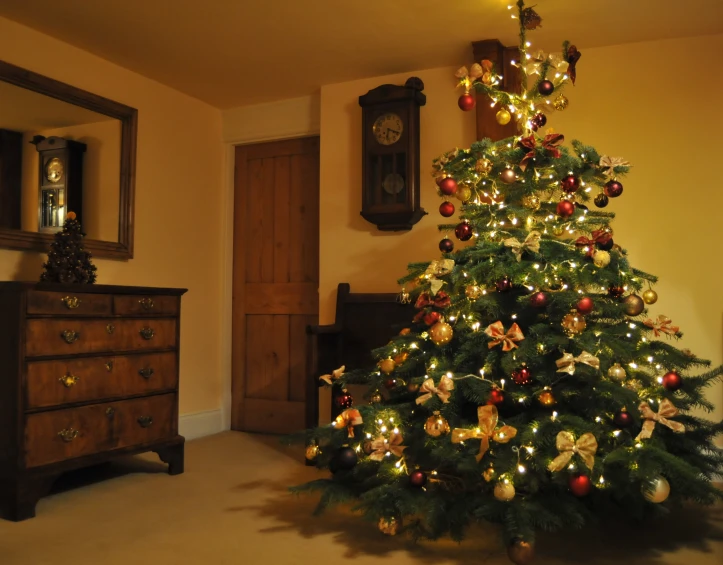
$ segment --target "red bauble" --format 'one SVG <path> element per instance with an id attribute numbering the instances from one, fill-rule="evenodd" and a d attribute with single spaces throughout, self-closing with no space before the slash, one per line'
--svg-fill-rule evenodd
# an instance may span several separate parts
<path id="1" fill-rule="evenodd" d="M 453 215 L 455 211 L 455 207 L 453 203 L 446 201 L 440 205 L 439 210 L 440 214 L 444 217 L 449 217 Z"/>
<path id="2" fill-rule="evenodd" d="M 577 310 L 580 314 L 587 315 L 593 311 L 594 307 L 594 303 L 592 299 L 588 297 L 582 297 L 578 302 L 576 306 Z"/>
<path id="3" fill-rule="evenodd" d="M 580 179 L 576 176 L 571 174 L 564 177 L 561 181 L 561 188 L 566 192 L 571 194 L 576 192 L 580 186 Z"/>
<path id="4" fill-rule="evenodd" d="M 419 470 L 415 470 L 409 475 L 410 484 L 415 487 L 420 488 L 424 486 L 427 481 L 427 477 L 425 473 Z"/>
<path id="5" fill-rule="evenodd" d="M 424 322 L 428 325 L 431 326 L 440 321 L 442 317 L 440 313 L 435 311 L 433 311 L 425 314 L 423 318 Z"/>
<path id="6" fill-rule="evenodd" d="M 575 213 L 575 205 L 571 201 L 567 200 L 563 200 L 558 203 L 556 211 L 559 216 L 564 217 L 568 217 Z"/>
<path id="7" fill-rule="evenodd" d="M 435 183 L 436 181 L 437 186 L 440 186 L 442 181 L 447 177 L 441 176 L 439 176 L 435 178 Z"/>
<path id="8" fill-rule="evenodd" d="M 448 253 L 454 250 L 454 244 L 452 240 L 446 238 L 442 240 L 441 240 L 439 244 L 439 248 L 441 252 Z"/>
<path id="9" fill-rule="evenodd" d="M 536 308 L 543 308 L 547 306 L 548 302 L 548 297 L 546 293 L 541 291 L 532 295 L 530 298 L 531 305 Z"/>
<path id="10" fill-rule="evenodd" d="M 458 100 L 458 105 L 460 109 L 464 111 L 468 111 L 472 110 L 475 106 L 475 97 L 468 93 L 467 93 L 460 96 Z"/>
<path id="11" fill-rule="evenodd" d="M 612 285 L 608 287 L 608 293 L 611 298 L 619 299 L 624 293 L 625 291 L 623 287 L 619 286 Z"/>
<path id="12" fill-rule="evenodd" d="M 623 185 L 617 181 L 611 180 L 606 183 L 604 188 L 604 192 L 607 196 L 612 198 L 617 197 L 623 192 Z"/>
<path id="13" fill-rule="evenodd" d="M 493 389 L 490 393 L 490 395 L 487 401 L 487 405 L 498 405 L 504 403 L 504 393 L 499 389 Z"/>
<path id="14" fill-rule="evenodd" d="M 529 368 L 525 366 L 523 366 L 515 370 L 512 374 L 512 378 L 515 383 L 519 385 L 526 385 L 532 383 L 532 374 Z"/>
<path id="15" fill-rule="evenodd" d="M 395 378 L 387 378 L 384 382 L 384 386 L 389 390 L 396 388 L 397 384 L 397 379 Z"/>
<path id="16" fill-rule="evenodd" d="M 351 408 L 353 404 L 353 398 L 347 391 L 343 391 L 340 395 L 336 397 L 335 401 L 339 407 L 344 409 Z"/>
<path id="17" fill-rule="evenodd" d="M 633 423 L 633 418 L 630 413 L 624 410 L 621 410 L 616 413 L 613 418 L 613 422 L 617 427 L 621 428 L 625 428 L 630 427 Z"/>
<path id="18" fill-rule="evenodd" d="M 456 193 L 457 189 L 457 182 L 453 178 L 449 177 L 445 177 L 445 178 L 441 180 L 438 184 L 440 189 L 443 194 L 448 195 L 452 195 Z"/>
<path id="19" fill-rule="evenodd" d="M 509 278 L 505 277 L 504 278 L 497 281 L 496 284 L 496 288 L 498 292 L 506 292 L 508 291 L 512 288 L 512 284 Z"/>
<path id="20" fill-rule="evenodd" d="M 462 241 L 467 241 L 472 237 L 473 233 L 472 228 L 470 224 L 466 222 L 462 222 L 455 227 L 455 233 L 456 237 Z"/>
<path id="21" fill-rule="evenodd" d="M 662 383 L 664 388 L 669 391 L 676 391 L 681 388 L 683 383 L 682 379 L 678 373 L 672 371 L 665 374 L 662 379 Z"/>
<path id="22" fill-rule="evenodd" d="M 583 497 L 589 494 L 590 490 L 591 492 L 592 484 L 590 478 L 585 475 L 579 474 L 570 477 L 569 482 L 569 487 L 573 494 L 578 497 Z"/>
<path id="23" fill-rule="evenodd" d="M 548 80 L 544 80 L 539 83 L 538 88 L 538 92 L 544 96 L 550 96 L 554 91 L 554 84 Z"/>

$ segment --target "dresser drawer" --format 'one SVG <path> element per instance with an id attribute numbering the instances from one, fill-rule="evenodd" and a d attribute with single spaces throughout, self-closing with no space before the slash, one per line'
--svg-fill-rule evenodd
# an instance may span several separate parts
<path id="1" fill-rule="evenodd" d="M 92 316 L 112 315 L 112 299 L 111 295 L 83 293 L 70 293 L 47 291 L 28 291 L 27 296 L 27 315 Z"/>
<path id="2" fill-rule="evenodd" d="M 38 413 L 27 416 L 25 434 L 26 467 L 34 467 L 110 450 L 152 442 L 173 436 L 176 432 L 175 393 L 158 396 L 92 405 L 75 408 Z"/>
<path id="3" fill-rule="evenodd" d="M 66 360 L 28 361 L 25 386 L 26 394 L 26 407 L 31 409 L 55 406 L 71 403 L 82 402 L 151 393 L 163 390 L 176 389 L 178 381 L 177 356 L 174 352 L 140 355 L 133 355 L 81 358 Z"/>
<path id="4" fill-rule="evenodd" d="M 179 311 L 179 297 L 173 296 L 148 296 L 126 295 L 117 295 L 113 297 L 113 306 L 115 314 L 119 315 L 128 316 L 158 315 L 171 316 L 176 316 Z"/>
<path id="5" fill-rule="evenodd" d="M 29 319 L 26 324 L 26 353 L 28 357 L 123 351 L 137 351 L 174 348 L 177 344 L 177 328 L 175 319 L 144 319 L 101 320 L 56 319 Z"/>

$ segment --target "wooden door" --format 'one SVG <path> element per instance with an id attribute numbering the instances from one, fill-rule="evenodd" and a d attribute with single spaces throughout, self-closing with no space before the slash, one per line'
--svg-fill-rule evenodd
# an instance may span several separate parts
<path id="1" fill-rule="evenodd" d="M 234 266 L 233 278 L 232 429 L 268 433 L 286 433 L 303 429 L 305 424 L 306 364 L 306 325 L 318 323 L 319 208 L 319 137 L 311 137 L 235 147 Z"/>

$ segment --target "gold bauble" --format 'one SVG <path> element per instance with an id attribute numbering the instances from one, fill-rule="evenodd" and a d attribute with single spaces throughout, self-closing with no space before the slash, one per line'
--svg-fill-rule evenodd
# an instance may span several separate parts
<path id="1" fill-rule="evenodd" d="M 609 265 L 611 259 L 610 255 L 607 251 L 603 250 L 596 250 L 593 256 L 593 262 L 597 268 L 603 268 Z"/>
<path id="2" fill-rule="evenodd" d="M 530 209 L 534 211 L 538 210 L 540 207 L 540 200 L 538 196 L 534 194 L 525 195 L 522 199 L 522 203 L 525 208 Z"/>
<path id="3" fill-rule="evenodd" d="M 372 404 L 378 404 L 382 402 L 383 398 L 382 394 L 377 390 L 371 394 L 369 398 L 369 403 Z"/>
<path id="4" fill-rule="evenodd" d="M 561 324 L 567 334 L 571 336 L 581 333 L 586 329 L 586 322 L 584 317 L 575 311 L 572 311 L 564 316 Z"/>
<path id="5" fill-rule="evenodd" d="M 429 333 L 431 339 L 435 344 L 439 345 L 443 345 L 449 343 L 453 336 L 453 330 L 451 326 L 445 322 L 438 322 L 430 328 Z"/>
<path id="6" fill-rule="evenodd" d="M 625 369 L 618 363 L 616 363 L 610 367 L 607 374 L 610 379 L 619 382 L 625 379 L 627 375 Z"/>
<path id="7" fill-rule="evenodd" d="M 658 299 L 658 295 L 654 290 L 650 289 L 644 292 L 642 296 L 644 303 L 650 305 L 656 303 Z"/>
<path id="8" fill-rule="evenodd" d="M 542 406 L 550 406 L 555 405 L 556 401 L 553 395 L 550 391 L 544 391 L 539 395 L 538 400 Z"/>
<path id="9" fill-rule="evenodd" d="M 378 365 L 381 372 L 385 374 L 391 374 L 394 370 L 396 365 L 393 359 L 387 358 L 379 361 Z"/>
<path id="10" fill-rule="evenodd" d="M 401 520 L 394 517 L 390 517 L 386 518 L 380 518 L 378 525 L 379 531 L 386 535 L 393 536 L 397 534 L 401 526 Z"/>
<path id="11" fill-rule="evenodd" d="M 489 159 L 483 158 L 476 160 L 475 167 L 475 171 L 481 175 L 486 176 L 491 170 L 493 166 L 492 162 Z"/>
<path id="12" fill-rule="evenodd" d="M 317 445 L 313 444 L 307 446 L 305 452 L 305 456 L 307 460 L 312 461 L 316 458 L 319 452 L 319 449 Z"/>
<path id="13" fill-rule="evenodd" d="M 402 351 L 393 357 L 393 360 L 396 365 L 400 365 L 404 363 L 407 359 L 409 355 L 410 354 L 406 351 Z"/>
<path id="14" fill-rule="evenodd" d="M 408 392 L 413 393 L 417 392 L 419 390 L 420 386 L 419 384 L 413 383 L 409 383 L 406 387 Z"/>
<path id="15" fill-rule="evenodd" d="M 450 427 L 448 422 L 437 410 L 425 421 L 425 430 L 428 435 L 435 438 L 450 432 Z"/>
<path id="16" fill-rule="evenodd" d="M 533 563 L 535 555 L 534 545 L 526 541 L 516 539 L 508 546 L 507 551 L 508 557 L 511 562 L 516 565 L 529 565 Z"/>
<path id="17" fill-rule="evenodd" d="M 656 504 L 664 502 L 668 497 L 670 493 L 670 485 L 666 478 L 662 476 L 658 476 L 649 484 L 642 487 L 643 494 L 648 501 Z"/>
<path id="18" fill-rule="evenodd" d="M 564 231 L 565 231 L 563 225 L 555 225 L 552 230 L 554 235 L 559 236 L 563 235 Z"/>
<path id="19" fill-rule="evenodd" d="M 515 182 L 517 178 L 516 174 L 513 169 L 508 168 L 504 168 L 500 173 L 500 179 L 506 184 L 511 184 Z"/>
<path id="20" fill-rule="evenodd" d="M 643 384 L 641 380 L 633 379 L 628 381 L 623 385 L 627 388 L 636 392 L 638 392 L 643 388 Z"/>
<path id="21" fill-rule="evenodd" d="M 465 294 L 468 299 L 473 300 L 479 299 L 483 294 L 483 290 L 480 286 L 476 285 L 468 285 L 465 289 Z"/>
<path id="22" fill-rule="evenodd" d="M 568 107 L 569 101 L 563 94 L 559 94 L 555 99 L 553 103 L 554 108 L 559 111 L 562 111 Z"/>
<path id="23" fill-rule="evenodd" d="M 459 185 L 456 193 L 455 194 L 456 198 L 462 202 L 466 202 L 470 200 L 472 196 L 472 191 L 470 187 L 466 185 Z"/>
<path id="24" fill-rule="evenodd" d="M 496 113 L 496 121 L 501 125 L 505 125 L 509 123 L 511 119 L 511 115 L 509 111 L 503 108 Z"/>
<path id="25" fill-rule="evenodd" d="M 495 472 L 494 468 L 490 467 L 483 472 L 483 478 L 484 478 L 486 482 L 490 482 L 494 479 L 496 475 L 496 470 Z"/>
<path id="26" fill-rule="evenodd" d="M 623 308 L 625 312 L 628 316 L 636 316 L 643 312 L 645 305 L 643 299 L 638 296 L 634 294 L 626 296 L 623 302 Z"/>
<path id="27" fill-rule="evenodd" d="M 501 481 L 496 484 L 494 491 L 494 495 L 498 500 L 506 502 L 512 500 L 515 496 L 515 489 L 512 483 Z"/>

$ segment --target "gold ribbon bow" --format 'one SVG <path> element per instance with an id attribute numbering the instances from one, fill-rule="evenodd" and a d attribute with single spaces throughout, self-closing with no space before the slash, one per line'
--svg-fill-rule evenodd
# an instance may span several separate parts
<path id="1" fill-rule="evenodd" d="M 422 404 L 431 399 L 436 394 L 443 403 L 448 403 L 449 398 L 451 395 L 450 391 L 454 389 L 454 381 L 448 376 L 444 375 L 441 379 L 438 387 L 435 387 L 434 380 L 431 378 L 425 380 L 420 388 L 420 392 L 426 394 L 423 394 L 416 399 L 416 404 Z"/>
<path id="2" fill-rule="evenodd" d="M 503 325 L 500 320 L 486 327 L 485 333 L 494 339 L 488 343 L 488 348 L 492 348 L 502 343 L 503 345 L 503 351 L 509 351 L 514 348 L 519 347 L 514 343 L 525 339 L 517 323 L 513 323 L 508 332 L 505 333 Z"/>
<path id="3" fill-rule="evenodd" d="M 578 357 L 574 357 L 571 353 L 564 353 L 562 358 L 556 361 L 556 364 L 558 368 L 557 372 L 565 372 L 571 375 L 573 375 L 575 371 L 575 363 L 581 363 L 586 364 L 596 369 L 600 369 L 600 363 L 598 358 L 587 352 L 583 351 Z"/>
<path id="4" fill-rule="evenodd" d="M 665 426 L 677 433 L 685 433 L 685 425 L 668 419 L 674 417 L 680 413 L 670 400 L 665 399 L 660 402 L 658 413 L 655 413 L 646 402 L 641 402 L 639 409 L 643 418 L 645 419 L 641 431 L 636 438 L 636 441 L 644 439 L 650 438 L 657 422 Z"/>
<path id="5" fill-rule="evenodd" d="M 518 262 L 521 261 L 521 257 L 524 250 L 526 249 L 532 252 L 538 253 L 540 250 L 540 244 L 541 234 L 537 231 L 531 231 L 522 243 L 515 238 L 509 238 L 503 241 L 504 245 L 511 248 L 516 257 Z"/>
<path id="6" fill-rule="evenodd" d="M 377 461 L 382 461 L 388 452 L 400 457 L 406 447 L 401 445 L 403 439 L 401 433 L 392 433 L 390 441 L 381 436 L 372 441 L 371 447 L 373 451 L 369 456 L 370 459 Z"/>
<path id="7" fill-rule="evenodd" d="M 341 367 L 335 370 L 330 374 L 323 375 L 318 379 L 322 380 L 331 386 L 333 383 L 333 381 L 337 380 L 343 375 L 345 370 L 345 366 L 343 364 Z"/>
<path id="8" fill-rule="evenodd" d="M 351 408 L 343 411 L 342 413 L 338 415 L 333 424 L 337 428 L 347 427 L 348 431 L 348 437 L 354 437 L 354 433 L 353 426 L 360 425 L 363 423 L 362 417 L 358 409 Z"/>
<path id="9" fill-rule="evenodd" d="M 549 465 L 548 469 L 553 472 L 559 471 L 565 468 L 571 460 L 574 454 L 578 454 L 589 469 L 592 470 L 594 465 L 595 456 L 598 446 L 595 436 L 591 433 L 585 433 L 575 442 L 572 432 L 562 431 L 557 435 L 556 444 L 557 448 L 560 453 Z"/>
<path id="10" fill-rule="evenodd" d="M 425 271 L 425 275 L 434 276 L 442 276 L 451 273 L 455 265 L 455 261 L 452 259 L 445 259 L 441 260 L 432 260 Z"/>
<path id="11" fill-rule="evenodd" d="M 478 416 L 479 424 L 478 428 L 474 429 L 455 428 L 452 432 L 451 439 L 452 443 L 458 443 L 470 439 L 480 439 L 481 441 L 479 452 L 476 457 L 478 463 L 490 448 L 490 439 L 503 444 L 508 442 L 516 436 L 517 432 L 516 428 L 507 425 L 495 430 L 498 422 L 498 412 L 496 406 L 492 405 L 478 406 Z"/>
<path id="12" fill-rule="evenodd" d="M 628 166 L 631 164 L 623 158 L 619 157 L 601 156 L 599 163 L 603 173 L 606 177 L 611 178 L 615 177 L 615 173 L 614 168 L 620 166 Z"/>
<path id="13" fill-rule="evenodd" d="M 649 319 L 644 320 L 643 324 L 653 330 L 655 336 L 658 337 L 663 333 L 670 335 L 676 335 L 680 329 L 678 326 L 673 326 L 671 319 L 661 314 L 656 321 Z"/>

